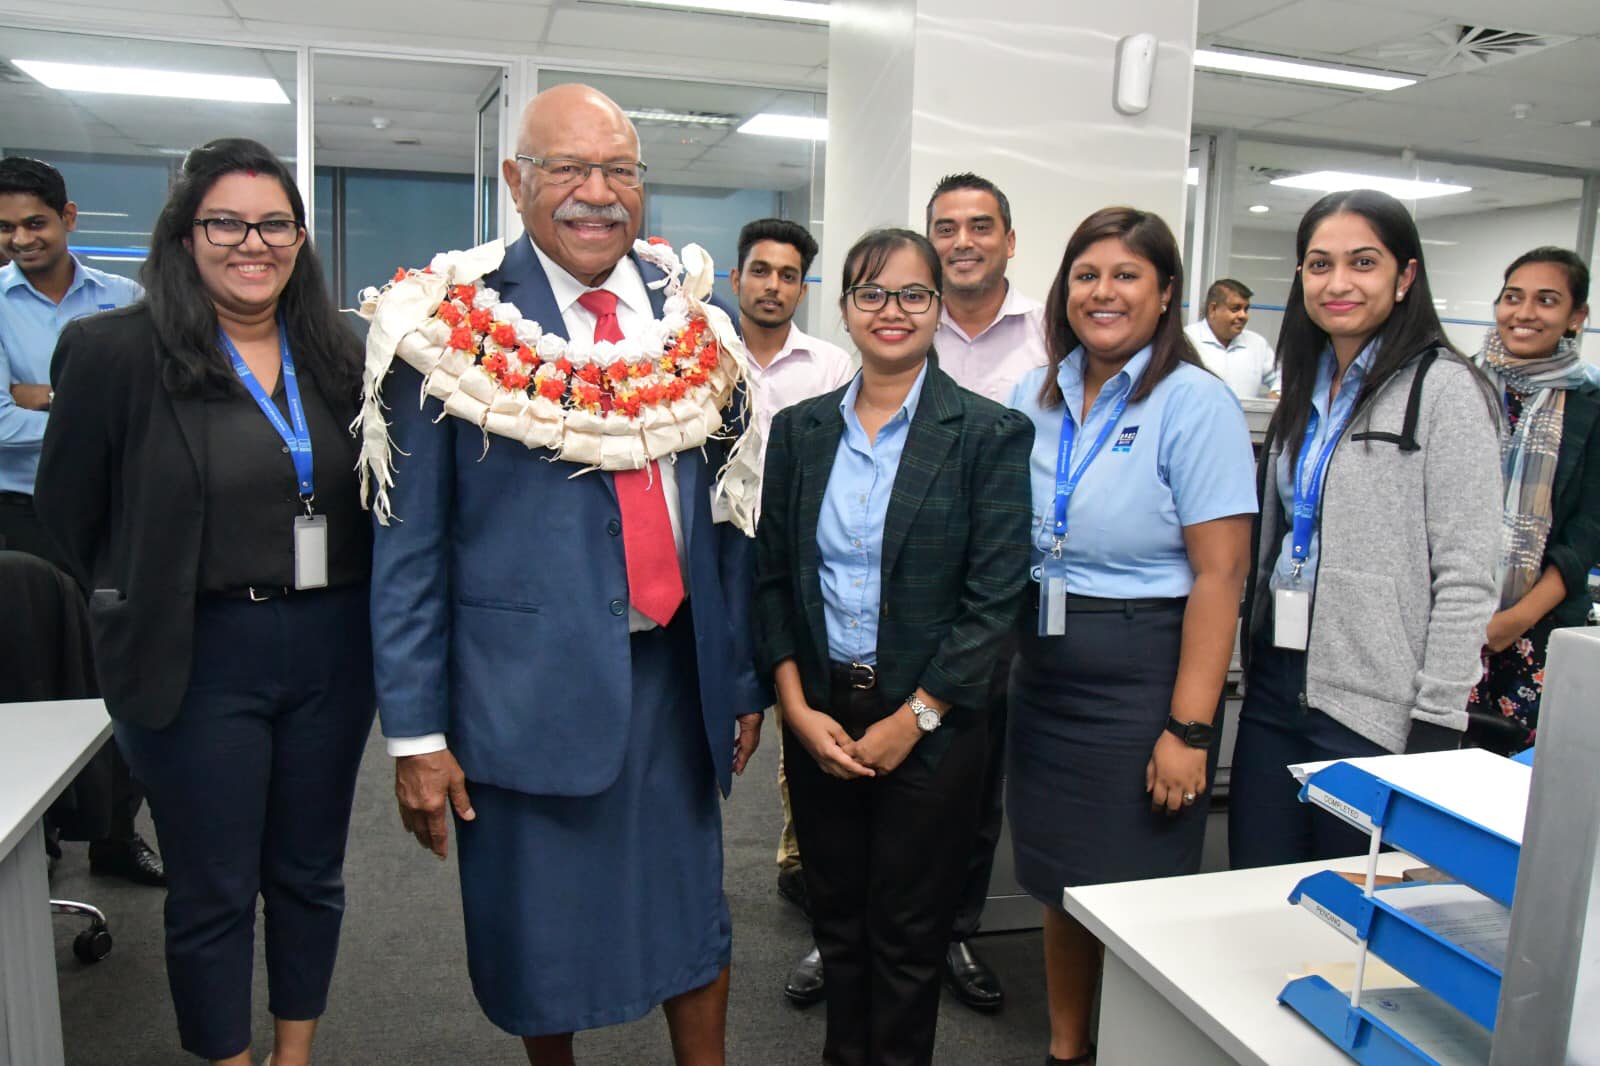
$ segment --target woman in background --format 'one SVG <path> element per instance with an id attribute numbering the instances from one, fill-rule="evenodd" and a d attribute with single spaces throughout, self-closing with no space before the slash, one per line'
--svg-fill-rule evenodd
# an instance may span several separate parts
<path id="1" fill-rule="evenodd" d="M 1031 463 L 1034 574 L 1011 675 L 1007 797 L 1018 882 L 1044 905 L 1045 958 L 1051 1032 L 1049 1065 L 1091 1063 L 1089 1019 L 1101 962 L 1101 944 L 1061 908 L 1062 887 L 1195 873 L 1199 867 L 1217 745 L 1222 688 L 1230 662 L 1255 508 L 1250 440 L 1241 408 L 1226 384 L 1204 369 L 1184 334 L 1175 294 L 1182 292 L 1182 264 L 1173 234 L 1159 216 L 1117 206 L 1091 214 L 1070 238 L 1045 308 L 1049 362 L 1020 380 L 1010 400 L 1035 426 Z"/>
<path id="2" fill-rule="evenodd" d="M 304 204 L 287 168 L 255 141 L 225 138 L 191 151 L 155 227 L 143 275 L 147 301 L 68 325 L 53 358 L 55 401 L 43 448 L 35 500 L 42 522 L 67 553 L 79 581 L 89 588 L 95 660 L 118 743 L 147 792 L 170 882 L 165 911 L 167 967 L 183 1048 L 226 1066 L 250 1064 L 253 934 L 258 894 L 265 902 L 268 1007 L 275 1019 L 274 1066 L 304 1066 L 326 1001 L 344 908 L 343 862 L 357 768 L 375 710 L 367 605 L 371 537 L 354 474 L 357 446 L 347 431 L 359 398 L 361 348 L 332 307 L 316 257 L 306 245 Z"/>
<path id="3" fill-rule="evenodd" d="M 1303 762 L 1457 747 L 1465 727 L 1467 695 L 1480 672 L 1478 656 L 1493 607 L 1501 493 L 1496 405 L 1485 378 L 1447 344 L 1434 308 L 1416 225 L 1402 203 L 1381 191 L 1360 190 L 1323 196 L 1301 219 L 1296 238 L 1297 267 L 1277 347 L 1282 369 L 1282 395 L 1262 450 L 1257 486 L 1262 499 L 1255 568 L 1246 601 L 1243 646 L 1246 688 L 1230 775 L 1229 846 L 1234 868 L 1303 862 L 1366 852 L 1367 835 L 1298 800 L 1298 785 L 1286 766 Z"/>
<path id="4" fill-rule="evenodd" d="M 1496 305 L 1496 320 L 1474 362 L 1493 382 L 1504 403 L 1510 431 L 1504 450 L 1505 491 L 1500 606 L 1489 622 L 1483 676 L 1471 693 L 1469 742 L 1510 756 L 1535 743 L 1548 639 L 1553 628 L 1585 625 L 1589 611 L 1588 572 L 1600 558 L 1600 389 L 1588 381 L 1576 341 L 1588 313 L 1589 270 L 1570 250 L 1543 246 L 1520 256 L 1508 267 Z"/>

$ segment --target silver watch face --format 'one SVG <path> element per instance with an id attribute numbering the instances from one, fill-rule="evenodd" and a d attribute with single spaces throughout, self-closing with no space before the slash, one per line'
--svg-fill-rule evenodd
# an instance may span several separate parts
<path id="1" fill-rule="evenodd" d="M 941 723 L 941 717 L 937 711 L 930 708 L 917 713 L 917 723 L 920 730 L 926 733 L 930 733 L 939 727 Z"/>

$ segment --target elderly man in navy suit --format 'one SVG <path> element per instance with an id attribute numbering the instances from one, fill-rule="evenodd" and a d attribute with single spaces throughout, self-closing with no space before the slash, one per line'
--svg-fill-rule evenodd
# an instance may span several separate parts
<path id="1" fill-rule="evenodd" d="M 438 401 L 412 402 L 421 385 L 414 369 L 397 364 L 388 383 L 396 459 L 392 522 L 376 529 L 372 603 L 379 703 L 403 822 L 423 846 L 445 857 L 450 809 L 455 815 L 471 981 L 489 1020 L 522 1038 L 534 1066 L 572 1063 L 572 1032 L 629 1021 L 663 1004 L 678 1066 L 720 1066 L 723 1062 L 731 924 L 722 885 L 720 799 L 757 745 L 766 695 L 755 678 L 749 634 L 749 543 L 733 524 L 713 520 L 710 491 L 722 458 L 718 442 L 670 456 L 644 471 L 593 472 L 497 437 L 485 453 L 479 428 L 441 413 Z M 615 102 L 585 85 L 564 85 L 536 95 L 525 110 L 516 156 L 502 165 L 526 230 L 485 283 L 545 331 L 571 339 L 615 340 L 637 335 L 662 313 L 657 271 L 629 253 L 643 214 L 637 132 Z"/>

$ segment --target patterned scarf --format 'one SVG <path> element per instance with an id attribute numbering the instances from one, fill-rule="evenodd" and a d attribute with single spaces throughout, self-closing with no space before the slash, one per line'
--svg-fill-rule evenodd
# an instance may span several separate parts
<path id="1" fill-rule="evenodd" d="M 1538 359 L 1520 359 L 1506 352 L 1496 327 L 1487 329 L 1483 349 L 1473 361 L 1487 374 L 1502 398 L 1508 388 L 1524 397 L 1520 418 L 1514 431 L 1502 443 L 1504 490 L 1501 573 L 1501 609 L 1515 605 L 1541 577 L 1545 547 L 1553 519 L 1553 486 L 1562 434 L 1566 391 L 1578 387 L 1585 379 L 1575 340 L 1563 337 L 1551 355 Z"/>

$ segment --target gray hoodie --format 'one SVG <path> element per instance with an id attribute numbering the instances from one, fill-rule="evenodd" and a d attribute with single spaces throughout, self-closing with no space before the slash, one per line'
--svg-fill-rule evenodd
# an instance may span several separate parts
<path id="1" fill-rule="evenodd" d="M 1442 350 L 1423 378 L 1413 450 L 1398 446 L 1418 360 L 1399 371 L 1360 407 L 1338 443 L 1326 474 L 1320 526 L 1320 555 L 1313 598 L 1307 666 L 1306 703 L 1390 751 L 1403 752 L 1413 721 L 1464 731 L 1467 696 L 1481 674 L 1480 653 L 1499 596 L 1495 573 L 1500 553 L 1502 492 L 1498 415 L 1470 365 Z M 1254 594 L 1246 613 L 1250 634 L 1270 637 L 1272 594 L 1267 584 L 1285 533 L 1284 507 L 1274 474 L 1281 446 L 1275 441 L 1267 457 Z"/>

